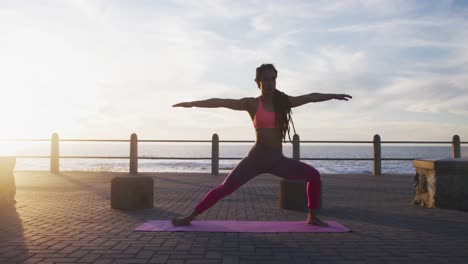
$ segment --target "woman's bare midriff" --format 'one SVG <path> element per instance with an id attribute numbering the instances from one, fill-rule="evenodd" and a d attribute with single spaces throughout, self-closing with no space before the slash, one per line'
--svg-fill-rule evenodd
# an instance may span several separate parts
<path id="1" fill-rule="evenodd" d="M 275 148 L 281 148 L 282 146 L 282 142 L 281 133 L 280 129 L 276 128 L 259 128 L 257 129 L 256 130 L 256 142 L 268 147 Z"/>

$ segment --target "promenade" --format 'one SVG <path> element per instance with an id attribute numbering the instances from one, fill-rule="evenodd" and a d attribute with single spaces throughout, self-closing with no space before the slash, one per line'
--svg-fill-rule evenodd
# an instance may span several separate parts
<path id="1" fill-rule="evenodd" d="M 336 220 L 351 229 L 351 233 L 201 233 L 179 232 L 137 232 L 132 230 L 147 220 L 165 220 L 189 212 L 208 190 L 222 181 L 224 175 L 169 173 L 140 173 L 154 177 L 155 183 L 154 209 L 131 211 L 114 210 L 110 208 L 110 182 L 113 177 L 124 173 L 86 172 L 63 172 L 59 174 L 19 171 L 15 175 L 17 185 L 16 206 L 11 208 L 2 208 L 0 212 L 0 263 L 194 263 L 269 263 L 468 263 L 468 212 L 437 209 L 429 209 L 413 206 L 412 175 L 322 175 L 323 187 L 323 207 L 319 213 L 323 220 Z M 197 220 L 306 220 L 306 212 L 282 210 L 278 206 L 279 178 L 262 174 L 200 216 Z"/>

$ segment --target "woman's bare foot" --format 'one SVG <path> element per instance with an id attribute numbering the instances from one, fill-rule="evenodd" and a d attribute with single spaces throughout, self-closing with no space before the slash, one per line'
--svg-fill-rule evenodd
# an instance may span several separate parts
<path id="1" fill-rule="evenodd" d="M 309 216 L 307 220 L 307 223 L 311 225 L 314 225 L 323 227 L 327 227 L 329 226 L 328 223 L 322 221 L 318 218 L 314 216 L 314 217 Z"/>
<path id="2" fill-rule="evenodd" d="M 195 211 L 192 211 L 190 214 L 184 217 L 177 217 L 172 219 L 172 224 L 175 226 L 183 226 L 190 225 L 191 221 L 198 215 Z"/>
<path id="3" fill-rule="evenodd" d="M 316 208 L 315 210 L 309 209 L 307 223 L 311 225 L 322 226 L 320 227 L 325 227 L 329 226 L 328 224 L 322 221 L 318 218 L 316 216 Z"/>
<path id="4" fill-rule="evenodd" d="M 172 224 L 175 226 L 183 226 L 190 225 L 191 221 L 191 218 L 189 217 L 180 217 L 176 218 L 173 218 L 172 220 Z"/>

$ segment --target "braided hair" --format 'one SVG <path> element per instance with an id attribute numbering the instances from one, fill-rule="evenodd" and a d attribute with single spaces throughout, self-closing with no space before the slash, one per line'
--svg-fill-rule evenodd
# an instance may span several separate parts
<path id="1" fill-rule="evenodd" d="M 287 134 L 290 142 L 292 142 L 290 135 L 290 123 L 291 123 L 295 134 L 296 133 L 294 125 L 292 118 L 292 112 L 290 103 L 288 95 L 276 89 L 275 88 L 273 95 L 273 105 L 275 112 L 276 126 L 280 128 L 281 133 L 281 137 L 285 143 L 286 141 L 286 134 Z M 278 72 L 273 64 L 262 64 L 261 66 L 257 67 L 256 72 L 256 76 L 255 81 L 260 89 L 260 81 L 262 73 L 267 70 L 272 70 L 277 74 Z"/>

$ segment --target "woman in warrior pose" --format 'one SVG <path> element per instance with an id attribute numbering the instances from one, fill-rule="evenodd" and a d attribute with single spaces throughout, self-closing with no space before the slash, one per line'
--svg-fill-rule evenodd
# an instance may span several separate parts
<path id="1" fill-rule="evenodd" d="M 334 99 L 347 101 L 353 97 L 346 94 L 330 94 L 312 93 L 300 96 L 289 96 L 276 89 L 276 80 L 278 72 L 272 64 L 264 64 L 257 68 L 255 81 L 262 94 L 258 98 L 226 99 L 214 98 L 200 101 L 184 102 L 173 105 L 173 107 L 203 107 L 208 108 L 223 107 L 235 110 L 248 111 L 256 131 L 256 142 L 245 158 L 234 168 L 220 185 L 210 190 L 187 216 L 172 219 L 173 225 L 189 225 L 193 219 L 211 207 L 222 198 L 230 194 L 256 176 L 263 173 L 270 173 L 286 179 L 299 179 L 307 181 L 306 188 L 308 200 L 308 216 L 307 223 L 312 225 L 327 226 L 325 222 L 321 221 L 316 215 L 316 210 L 318 206 L 320 174 L 315 168 L 302 162 L 285 157 L 282 153 L 282 141 L 286 139 L 286 133 L 290 137 L 290 121 L 294 127 L 291 117 L 291 108 L 314 102 L 320 102 Z"/>

